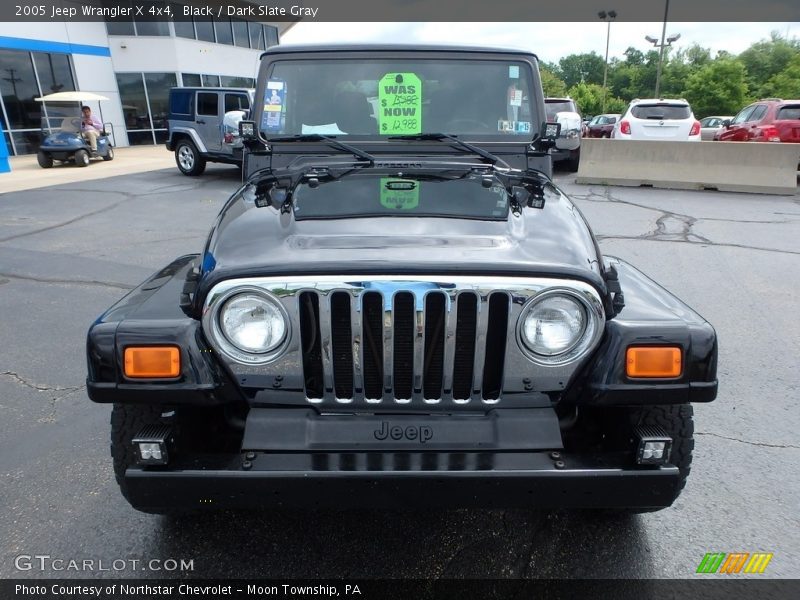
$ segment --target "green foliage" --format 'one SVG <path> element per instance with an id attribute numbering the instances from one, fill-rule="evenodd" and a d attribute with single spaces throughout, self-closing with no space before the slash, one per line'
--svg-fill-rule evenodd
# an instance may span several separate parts
<path id="1" fill-rule="evenodd" d="M 735 114 L 754 98 L 771 97 L 800 98 L 800 40 L 795 38 L 787 39 L 774 31 L 769 39 L 756 42 L 738 56 L 722 50 L 713 55 L 710 49 L 695 44 L 687 48 L 665 48 L 659 95 L 663 97 L 687 97 L 698 117 L 710 114 Z M 579 105 L 583 114 L 600 114 L 602 106 L 603 57 L 593 52 L 563 57 L 558 63 L 542 63 L 542 76 L 546 95 L 563 96 L 566 89 Z M 630 46 L 621 58 L 613 58 L 609 61 L 606 112 L 617 112 L 633 98 L 649 98 L 654 96 L 659 54 L 655 48 L 638 49 Z"/>
<path id="2" fill-rule="evenodd" d="M 795 38 L 790 40 L 781 36 L 776 32 L 772 32 L 771 38 L 767 40 L 762 40 L 752 45 L 738 56 L 746 68 L 748 84 L 755 97 L 761 97 L 768 96 L 766 86 L 771 78 L 776 76 L 785 70 L 794 57 L 800 54 L 800 41 Z"/>
<path id="3" fill-rule="evenodd" d="M 601 85 L 595 84 L 579 83 L 569 88 L 569 96 L 577 103 L 581 115 L 595 115 L 603 113 L 621 113 L 626 106 L 626 102 L 607 93 L 605 104 L 605 110 L 603 110 L 603 89 Z"/>
<path id="4" fill-rule="evenodd" d="M 543 65 L 540 69 L 540 75 L 545 97 L 562 97 L 567 95 L 567 88 L 565 83 L 549 69 Z"/>
<path id="5" fill-rule="evenodd" d="M 789 62 L 783 70 L 783 71 L 772 76 L 761 89 L 764 97 L 779 97 L 785 99 L 795 99 L 800 98 L 800 54 L 796 54 Z"/>
<path id="6" fill-rule="evenodd" d="M 602 84 L 603 72 L 605 63 L 604 58 L 594 52 L 581 54 L 573 54 L 563 58 L 559 62 L 559 72 L 557 73 L 567 86 L 571 87 L 581 82 L 598 84 Z"/>
<path id="7" fill-rule="evenodd" d="M 746 104 L 748 87 L 746 81 L 746 72 L 743 64 L 739 59 L 724 58 L 710 62 L 693 73 L 686 81 L 686 87 L 682 95 L 689 101 L 697 118 L 713 115 L 734 115 Z"/>

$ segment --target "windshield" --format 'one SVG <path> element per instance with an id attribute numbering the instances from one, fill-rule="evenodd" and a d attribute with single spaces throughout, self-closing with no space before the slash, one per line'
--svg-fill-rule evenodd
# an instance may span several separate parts
<path id="1" fill-rule="evenodd" d="M 633 117 L 641 119 L 656 119 L 660 120 L 675 119 L 686 119 L 690 118 L 691 112 L 690 107 L 685 104 L 676 104 L 658 103 L 656 104 L 639 104 L 634 106 L 631 111 Z"/>
<path id="2" fill-rule="evenodd" d="M 260 130 L 267 137 L 308 134 L 341 135 L 368 137 L 446 133 L 457 135 L 469 134 L 477 138 L 518 136 L 530 139 L 537 130 L 530 109 L 532 71 L 529 64 L 522 61 L 496 60 L 437 59 L 286 60 L 273 63 L 265 85 Z"/>
<path id="3" fill-rule="evenodd" d="M 402 178 L 374 173 L 352 175 L 313 187 L 301 182 L 295 189 L 293 204 L 296 220 L 360 217 L 449 217 L 491 220 L 506 220 L 509 204 L 508 194 L 502 184 L 498 181 L 488 188 L 482 186 L 482 176 L 472 173 L 461 179 L 444 179 L 406 176 Z"/>
<path id="4" fill-rule="evenodd" d="M 557 113 L 562 112 L 577 112 L 574 102 L 570 100 L 557 100 L 559 101 L 546 100 L 545 104 L 546 116 L 548 121 L 555 121 Z"/>
<path id="5" fill-rule="evenodd" d="M 66 132 L 75 133 L 80 131 L 81 117 L 81 113 L 80 104 L 72 102 L 68 103 L 62 102 L 44 102 L 41 120 L 42 130 L 48 134 L 61 131 Z"/>

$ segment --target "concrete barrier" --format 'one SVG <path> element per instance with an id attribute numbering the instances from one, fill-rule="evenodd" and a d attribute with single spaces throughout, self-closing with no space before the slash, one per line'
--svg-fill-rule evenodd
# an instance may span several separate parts
<path id="1" fill-rule="evenodd" d="M 797 191 L 797 173 L 800 160 L 800 144 L 784 143 L 641 141 L 635 140 L 593 139 L 584 138 L 581 144 L 581 157 L 576 183 L 631 186 L 648 186 L 677 189 L 714 189 L 725 191 L 794 195 Z"/>

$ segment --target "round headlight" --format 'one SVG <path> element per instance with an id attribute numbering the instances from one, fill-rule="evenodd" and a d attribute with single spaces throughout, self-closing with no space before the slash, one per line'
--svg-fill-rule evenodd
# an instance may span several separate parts
<path id="1" fill-rule="evenodd" d="M 244 352 L 260 354 L 268 352 L 278 347 L 285 338 L 287 330 L 287 324 L 283 313 L 275 303 L 267 298 L 257 293 L 245 292 L 234 296 L 228 300 L 221 309 L 219 315 L 219 325 L 223 334 L 232 345 Z"/>
<path id="2" fill-rule="evenodd" d="M 530 307 L 523 319 L 521 330 L 521 338 L 526 347 L 536 354 L 544 356 L 553 356 L 566 352 L 575 346 L 581 339 L 586 328 L 587 317 L 584 309 L 580 302 L 566 295 L 553 295 L 544 298 Z"/>

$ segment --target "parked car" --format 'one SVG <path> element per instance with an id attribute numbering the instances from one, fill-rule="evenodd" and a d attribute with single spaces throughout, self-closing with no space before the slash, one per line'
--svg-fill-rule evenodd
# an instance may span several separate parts
<path id="1" fill-rule="evenodd" d="M 701 128 L 701 140 L 706 141 L 713 140 L 716 133 L 722 129 L 725 121 L 730 121 L 734 118 L 730 116 L 709 116 L 700 120 Z"/>
<path id="2" fill-rule="evenodd" d="M 238 120 L 247 115 L 252 105 L 254 90 L 242 88 L 176 87 L 170 89 L 169 104 L 167 150 L 174 152 L 177 167 L 185 175 L 194 176 L 202 174 L 208 162 L 215 162 L 242 165 L 242 146 L 238 136 Z"/>
<path id="3" fill-rule="evenodd" d="M 201 251 L 172 261 L 93 322 L 87 339 L 88 393 L 92 401 L 111 404 L 111 450 L 116 478 L 124 497 L 137 509 L 150 512 L 233 507 L 533 507 L 582 507 L 650 511 L 672 505 L 687 481 L 694 447 L 692 402 L 710 402 L 716 396 L 717 341 L 708 321 L 624 260 L 602 254 L 589 225 L 573 202 L 553 183 L 550 150 L 558 140 L 559 124 L 548 123 L 536 55 L 517 49 L 360 45 L 273 46 L 261 55 L 254 115 L 239 124 L 246 153 L 244 182 L 223 206 Z"/>
<path id="4" fill-rule="evenodd" d="M 588 132 L 587 137 L 596 138 L 609 138 L 617 121 L 621 115 L 619 114 L 602 114 L 594 117 L 587 125 Z"/>
<path id="5" fill-rule="evenodd" d="M 701 125 L 695 118 L 689 103 L 682 99 L 633 99 L 614 127 L 612 133 L 613 139 L 642 140 L 701 141 Z"/>
<path id="6" fill-rule="evenodd" d="M 574 172 L 578 170 L 580 155 L 580 142 L 582 134 L 582 120 L 576 104 L 572 98 L 545 98 L 545 107 L 548 122 L 558 122 L 561 126 L 561 133 L 555 148 L 552 153 L 554 163 L 563 162 L 569 170 Z"/>
<path id="7" fill-rule="evenodd" d="M 785 100 L 774 98 L 769 98 L 754 103 L 741 110 L 734 118 L 715 134 L 714 139 L 720 141 L 785 142 L 792 143 L 800 143 L 800 100 Z"/>

